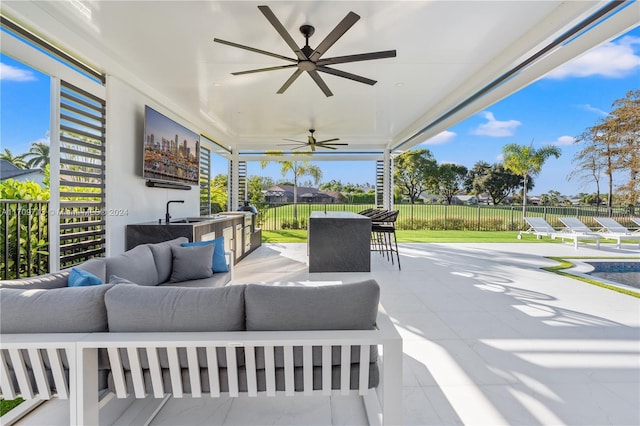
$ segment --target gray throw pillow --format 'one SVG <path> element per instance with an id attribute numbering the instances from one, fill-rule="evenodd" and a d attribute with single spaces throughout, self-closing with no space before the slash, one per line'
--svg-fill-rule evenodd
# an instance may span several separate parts
<path id="1" fill-rule="evenodd" d="M 170 278 L 172 267 L 172 255 L 171 246 L 178 246 L 182 243 L 188 242 L 188 239 L 184 237 L 178 237 L 178 238 L 160 243 L 150 244 L 148 245 L 153 255 L 158 275 L 158 282 L 161 283 L 167 282 Z"/>
<path id="2" fill-rule="evenodd" d="M 54 289 L 31 289 L 27 290 L 11 289 L 0 289 L 0 333 L 4 334 L 19 333 L 64 333 L 103 332 L 108 331 L 107 324 L 107 314 L 104 301 L 105 293 L 114 286 L 107 284 L 87 287 L 70 287 Z"/>
<path id="3" fill-rule="evenodd" d="M 105 303 L 107 308 L 109 328 L 110 332 L 172 332 L 243 331 L 245 322 L 244 295 L 245 286 L 231 286 L 220 288 L 149 287 L 125 285 L 116 285 L 105 295 Z"/>
<path id="4" fill-rule="evenodd" d="M 211 277 L 213 274 L 211 267 L 213 253 L 215 245 L 203 245 L 201 246 L 191 246 L 187 247 L 175 246 L 171 246 L 173 258 L 173 265 L 170 282 L 178 282 Z"/>
<path id="5" fill-rule="evenodd" d="M 361 282 L 348 284 L 309 287 L 301 286 L 248 285 L 245 291 L 246 319 L 247 330 L 257 331 L 270 330 L 349 330 L 372 329 L 376 321 L 380 291 L 379 285 L 374 279 Z"/>

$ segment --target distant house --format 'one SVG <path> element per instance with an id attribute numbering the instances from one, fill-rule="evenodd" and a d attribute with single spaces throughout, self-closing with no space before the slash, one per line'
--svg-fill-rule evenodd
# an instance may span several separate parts
<path id="1" fill-rule="evenodd" d="M 297 201 L 301 203 L 336 203 L 340 200 L 329 193 L 315 188 L 298 186 L 297 189 Z M 292 203 L 294 198 L 294 187 L 290 185 L 276 185 L 264 191 L 265 199 L 266 203 Z"/>
<path id="2" fill-rule="evenodd" d="M 452 204 L 473 205 L 477 205 L 478 203 L 478 199 L 476 196 L 472 195 L 454 195 L 452 199 Z"/>
<path id="3" fill-rule="evenodd" d="M 42 186 L 43 186 L 44 172 L 40 169 L 23 169 L 18 167 L 6 160 L 2 159 L 0 161 L 0 181 L 5 180 L 10 178 L 20 182 L 32 181 Z"/>

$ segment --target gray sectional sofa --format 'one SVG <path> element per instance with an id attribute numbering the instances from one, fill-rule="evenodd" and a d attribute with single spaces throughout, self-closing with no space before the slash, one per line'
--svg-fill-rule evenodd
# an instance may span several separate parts
<path id="1" fill-rule="evenodd" d="M 226 395 L 270 396 L 320 392 L 325 395 L 354 393 L 362 396 L 369 418 L 384 418 L 383 423 L 395 424 L 398 418 L 402 354 L 401 338 L 379 304 L 380 288 L 373 279 L 357 283 L 319 286 L 253 284 L 198 288 L 117 283 L 71 288 L 0 288 L 0 375 L 9 379 L 0 381 L 0 392 L 4 398 L 47 399 L 54 397 L 75 401 L 69 405 L 71 424 L 102 424 L 123 415 L 121 399 L 129 400 L 124 407 L 133 407 L 131 400 L 155 400 L 159 410 L 169 394 L 178 399 L 187 393 L 193 397 Z M 118 263 L 107 262 L 106 271 L 134 274 Z M 147 273 L 127 276 L 148 283 L 154 282 Z M 106 393 L 116 396 L 105 403 L 98 399 Z M 383 347 L 385 361 L 381 364 L 379 346 Z M 384 382 L 386 392 L 378 391 Z"/>
<path id="2" fill-rule="evenodd" d="M 0 395 L 9 400 L 20 396 L 28 400 L 69 399 L 69 424 L 110 424 L 127 410 L 135 410 L 136 402 L 156 404 L 156 414 L 170 395 L 177 399 L 187 394 L 193 397 L 229 395 L 267 396 L 321 393 L 325 395 L 354 393 L 361 396 L 368 416 L 389 424 L 399 423 L 402 368 L 402 345 L 400 336 L 379 303 L 380 289 L 374 280 L 348 284 L 311 286 L 258 284 L 230 285 L 233 270 L 204 278 L 188 280 L 178 279 L 208 272 L 214 250 L 188 247 L 178 249 L 187 239 L 180 238 L 163 243 L 142 245 L 117 256 L 89 260 L 75 268 L 94 274 L 105 284 L 69 287 L 71 273 L 66 271 L 30 278 L 0 282 Z M 34 420 L 54 424 L 67 423 L 47 418 Z"/>

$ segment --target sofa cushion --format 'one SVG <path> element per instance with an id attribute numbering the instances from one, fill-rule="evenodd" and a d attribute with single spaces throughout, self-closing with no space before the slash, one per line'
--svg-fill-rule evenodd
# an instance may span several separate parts
<path id="1" fill-rule="evenodd" d="M 50 289 L 12 289 L 6 288 L 0 289 L 0 333 L 4 334 L 19 333 L 62 333 L 103 332 L 107 331 L 107 314 L 104 301 L 105 293 L 114 286 L 106 284 L 86 287 Z"/>
<path id="2" fill-rule="evenodd" d="M 194 288 L 211 287 L 211 288 L 218 287 L 222 287 L 230 282 L 230 273 L 214 273 L 211 277 L 178 282 L 168 282 L 159 284 L 160 286 L 179 287 L 190 287 Z"/>
<path id="3" fill-rule="evenodd" d="M 212 276 L 213 272 L 211 268 L 211 261 L 214 250 L 214 246 L 210 244 L 209 245 L 191 246 L 186 247 L 176 246 L 171 247 L 173 258 L 173 267 L 170 279 L 171 282 L 180 282 L 195 279 L 207 278 Z"/>
<path id="4" fill-rule="evenodd" d="M 224 237 L 219 237 L 215 239 L 207 241 L 201 241 L 189 243 L 182 243 L 181 245 L 184 247 L 191 246 L 214 245 L 215 248 L 213 253 L 211 265 L 212 270 L 214 273 L 229 272 L 226 257 L 224 251 Z"/>
<path id="5" fill-rule="evenodd" d="M 131 281 L 121 277 L 119 277 L 116 275 L 111 275 L 108 282 L 111 284 L 134 284 L 135 286 L 135 283 Z"/>
<path id="6" fill-rule="evenodd" d="M 172 267 L 173 256 L 172 255 L 171 246 L 178 245 L 182 243 L 188 242 L 188 239 L 184 237 L 179 237 L 175 239 L 161 243 L 149 244 L 148 245 L 153 255 L 158 275 L 158 282 L 162 283 L 168 281 L 170 278 Z"/>
<path id="7" fill-rule="evenodd" d="M 110 332 L 158 332 L 239 331 L 244 330 L 245 311 L 244 306 L 244 286 L 233 286 L 218 288 L 201 288 L 163 287 L 151 288 L 129 285 L 116 285 L 105 296 Z"/>
<path id="8" fill-rule="evenodd" d="M 148 245 L 140 245 L 126 252 L 116 256 L 106 258 L 106 276 L 116 275 L 136 283 L 143 286 L 154 286 L 158 284 L 158 275 L 153 255 Z"/>
<path id="9" fill-rule="evenodd" d="M 372 329 L 376 321 L 380 290 L 376 280 L 367 280 L 359 283 L 308 287 L 300 286 L 248 285 L 245 292 L 246 316 L 246 330 L 258 331 L 265 330 L 347 330 Z"/>
<path id="10" fill-rule="evenodd" d="M 105 283 L 100 278 L 93 274 L 87 271 L 77 268 L 71 268 L 71 270 L 68 279 L 68 287 L 78 287 L 98 285 Z"/>

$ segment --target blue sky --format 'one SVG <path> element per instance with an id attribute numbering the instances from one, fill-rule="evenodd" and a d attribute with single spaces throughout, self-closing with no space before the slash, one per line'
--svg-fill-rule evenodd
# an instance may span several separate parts
<path id="1" fill-rule="evenodd" d="M 567 181 L 567 176 L 572 170 L 571 160 L 578 149 L 573 143 L 574 138 L 607 114 L 614 100 L 625 96 L 626 92 L 640 88 L 640 26 L 624 35 L 591 51 L 518 92 L 418 146 L 430 149 L 439 163 L 452 162 L 471 167 L 480 160 L 492 163 L 501 160 L 500 154 L 503 146 L 509 143 L 528 144 L 533 141 L 534 146 L 556 144 L 563 150 L 560 159 L 549 159 L 536 179 L 532 194 L 540 194 L 555 189 L 566 195 L 595 191 L 594 184 L 584 185 L 577 181 Z M 49 78 L 4 55 L 0 55 L 0 149 L 8 148 L 15 154 L 27 152 L 32 142 L 48 140 L 49 122 Z M 340 180 L 344 183 L 373 183 L 375 179 L 375 165 L 370 162 L 318 162 L 323 171 L 323 181 Z M 282 179 L 278 165 L 274 164 L 263 170 L 258 163 L 248 163 L 249 175 L 268 175 L 277 180 Z M 212 174 L 226 173 L 226 165 L 214 159 Z"/>

